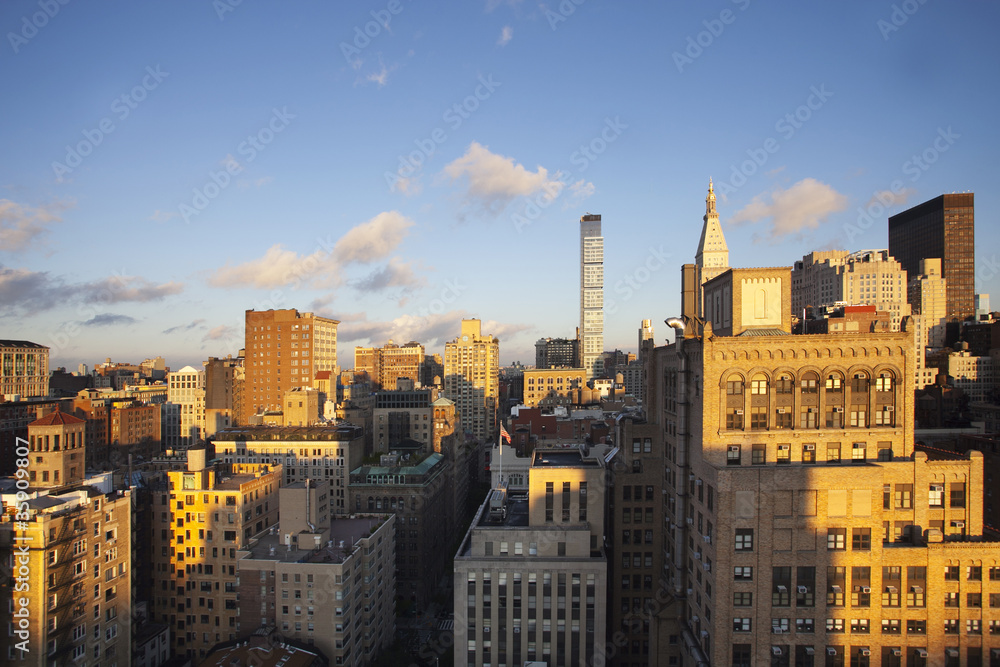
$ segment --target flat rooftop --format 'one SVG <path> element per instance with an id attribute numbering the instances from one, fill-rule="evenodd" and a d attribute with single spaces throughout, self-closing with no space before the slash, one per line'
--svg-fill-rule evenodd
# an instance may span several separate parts
<path id="1" fill-rule="evenodd" d="M 363 429 L 358 426 L 347 424 L 333 425 L 287 426 L 268 426 L 264 425 L 256 426 L 230 427 L 217 432 L 210 439 L 214 441 L 230 441 L 245 442 L 268 441 L 351 441 L 364 435 Z"/>
<path id="2" fill-rule="evenodd" d="M 560 450 L 535 449 L 531 467 L 564 467 L 595 468 L 600 467 L 599 462 L 595 459 L 584 459 L 580 451 L 572 449 Z"/>
<path id="3" fill-rule="evenodd" d="M 343 563 L 353 552 L 358 541 L 365 537 L 384 521 L 384 516 L 367 516 L 355 518 L 336 518 L 330 523 L 330 538 L 316 549 L 315 544 L 285 545 L 280 522 L 273 529 L 273 535 L 270 530 L 257 537 L 257 542 L 250 544 L 248 558 L 286 563 Z"/>
<path id="4" fill-rule="evenodd" d="M 475 526 L 486 528 L 525 527 L 529 526 L 528 513 L 529 510 L 527 497 L 508 496 L 507 511 L 506 519 L 501 522 L 491 520 L 488 509 L 480 514 L 479 521 Z M 486 501 L 488 506 L 489 500 L 489 494 Z"/>

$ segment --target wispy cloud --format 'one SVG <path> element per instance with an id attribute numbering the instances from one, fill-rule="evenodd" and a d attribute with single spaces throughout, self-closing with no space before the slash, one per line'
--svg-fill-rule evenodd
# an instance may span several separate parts
<path id="1" fill-rule="evenodd" d="M 502 28 L 500 36 L 497 42 L 498 46 L 504 46 L 512 40 L 513 34 L 513 28 L 508 25 Z"/>
<path id="2" fill-rule="evenodd" d="M 376 84 L 380 88 L 384 87 L 388 82 L 389 76 L 397 67 L 398 65 L 386 66 L 380 56 L 379 61 L 379 69 L 373 72 L 368 73 L 365 77 L 365 81 Z"/>
<path id="3" fill-rule="evenodd" d="M 89 327 L 124 326 L 133 324 L 140 321 L 127 315 L 108 313 L 96 314 L 91 320 L 80 322 L 80 326 Z"/>
<path id="4" fill-rule="evenodd" d="M 179 325 L 171 327 L 161 332 L 166 335 L 187 331 L 197 328 L 204 329 L 206 320 L 202 319 L 196 319 L 185 325 Z"/>
<path id="5" fill-rule="evenodd" d="M 32 243 L 36 243 L 47 234 L 51 225 L 61 221 L 60 212 L 73 205 L 69 202 L 55 202 L 33 207 L 5 199 L 0 199 L 0 251 L 15 252 L 28 248 Z"/>
<path id="6" fill-rule="evenodd" d="M 898 193 L 891 190 L 876 191 L 870 199 L 863 207 L 867 209 L 876 203 L 888 209 L 897 206 L 905 205 L 913 196 L 917 194 L 917 190 L 913 188 L 902 188 Z"/>
<path id="7" fill-rule="evenodd" d="M 229 340 L 242 338 L 242 333 L 240 329 L 232 326 L 223 325 L 219 325 L 210 329 L 205 335 L 202 340 L 203 342 L 208 341 Z"/>
<path id="8" fill-rule="evenodd" d="M 800 235 L 807 230 L 815 229 L 832 214 L 846 209 L 849 199 L 829 185 L 812 178 L 806 178 L 785 189 L 777 187 L 770 192 L 755 196 L 752 201 L 734 215 L 730 220 L 730 224 L 755 223 L 765 220 L 770 220 L 767 235 L 770 242 L 775 243 L 788 236 Z"/>
<path id="9" fill-rule="evenodd" d="M 368 343 L 380 345 L 390 339 L 397 341 L 420 340 L 427 348 L 443 346 L 447 342 L 455 339 L 460 330 L 462 320 L 472 316 L 465 310 L 453 310 L 438 314 L 416 315 L 406 314 L 389 321 L 368 321 L 364 316 L 358 317 L 340 316 L 341 324 L 338 328 L 338 341 L 354 344 Z M 493 320 L 483 321 L 483 335 L 493 335 L 504 341 L 520 332 L 533 330 L 533 325 L 516 323 L 510 324 L 502 324 Z"/>
<path id="10" fill-rule="evenodd" d="M 472 142 L 464 155 L 445 166 L 444 173 L 453 180 L 467 177 L 466 197 L 470 204 L 479 205 L 488 212 L 498 213 L 514 199 L 520 196 L 528 196 L 544 190 L 551 198 L 559 194 L 564 185 L 557 177 L 550 178 L 548 170 L 539 165 L 536 172 L 531 172 L 512 158 L 497 154 L 476 142 Z"/>

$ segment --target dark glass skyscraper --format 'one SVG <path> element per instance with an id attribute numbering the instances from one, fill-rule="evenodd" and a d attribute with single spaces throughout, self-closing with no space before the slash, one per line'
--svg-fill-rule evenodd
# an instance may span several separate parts
<path id="1" fill-rule="evenodd" d="M 975 313 L 974 193 L 942 195 L 889 218 L 888 225 L 889 252 L 907 272 L 909 277 L 920 275 L 920 259 L 942 258 L 942 272 L 947 284 L 947 319 L 961 320 Z"/>

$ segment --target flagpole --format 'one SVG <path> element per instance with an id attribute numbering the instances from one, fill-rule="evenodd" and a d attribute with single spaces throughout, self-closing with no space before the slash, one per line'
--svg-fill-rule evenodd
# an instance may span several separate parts
<path id="1" fill-rule="evenodd" d="M 502 483 L 502 445 L 503 439 L 502 435 L 498 434 L 498 452 L 499 450 L 498 458 L 499 456 L 498 465 L 498 482 L 497 486 L 499 487 Z M 501 429 L 503 427 L 501 421 Z"/>

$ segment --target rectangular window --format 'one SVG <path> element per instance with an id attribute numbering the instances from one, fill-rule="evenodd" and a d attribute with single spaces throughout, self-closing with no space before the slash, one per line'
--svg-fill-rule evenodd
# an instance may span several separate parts
<path id="1" fill-rule="evenodd" d="M 800 428 L 805 429 L 817 429 L 817 417 L 818 413 L 815 408 L 809 407 L 801 408 L 800 419 Z"/>
<path id="2" fill-rule="evenodd" d="M 827 443 L 827 462 L 833 464 L 839 463 L 841 460 L 841 452 L 840 443 Z"/>
<path id="3" fill-rule="evenodd" d="M 846 550 L 846 528 L 828 528 L 828 550 Z"/>
<path id="4" fill-rule="evenodd" d="M 944 507 L 944 484 L 931 484 L 929 488 L 929 497 L 928 504 L 932 507 Z"/>
<path id="5" fill-rule="evenodd" d="M 859 551 L 871 551 L 871 529 L 867 527 L 862 528 L 852 528 L 852 550 Z"/>
<path id="6" fill-rule="evenodd" d="M 955 508 L 964 508 L 966 505 L 966 494 L 965 483 L 950 483 L 950 507 Z"/>
<path id="7" fill-rule="evenodd" d="M 785 465 L 790 464 L 790 444 L 778 444 L 776 452 L 776 464 L 781 465 Z"/>
<path id="8" fill-rule="evenodd" d="M 768 426 L 767 419 L 767 407 L 751 407 L 751 430 L 766 430 Z"/>
<path id="9" fill-rule="evenodd" d="M 741 409 L 731 408 L 727 410 L 726 417 L 726 428 L 729 430 L 743 430 L 744 424 L 743 410 Z"/>
<path id="10" fill-rule="evenodd" d="M 735 592 L 733 603 L 735 607 L 744 606 L 748 607 L 752 606 L 752 592 Z"/>
<path id="11" fill-rule="evenodd" d="M 752 465 L 764 465 L 766 462 L 766 446 L 763 444 L 752 444 Z"/>
<path id="12" fill-rule="evenodd" d="M 866 443 L 856 443 L 858 442 L 852 444 L 852 461 L 857 462 L 865 462 L 867 457 Z"/>
<path id="13" fill-rule="evenodd" d="M 791 408 L 776 408 L 774 423 L 776 429 L 792 429 L 793 424 Z"/>
<path id="14" fill-rule="evenodd" d="M 738 445 L 729 445 L 727 448 L 727 465 L 732 466 L 737 466 L 741 465 L 741 447 Z"/>
<path id="15" fill-rule="evenodd" d="M 753 581 L 753 570 L 752 566 L 734 566 L 734 581 Z"/>
<path id="16" fill-rule="evenodd" d="M 913 490 L 911 484 L 896 484 L 894 490 L 895 509 L 912 509 L 912 494 Z"/>
<path id="17" fill-rule="evenodd" d="M 739 552 L 747 552 L 753 550 L 753 529 L 749 528 L 737 528 L 735 531 L 735 550 Z"/>

